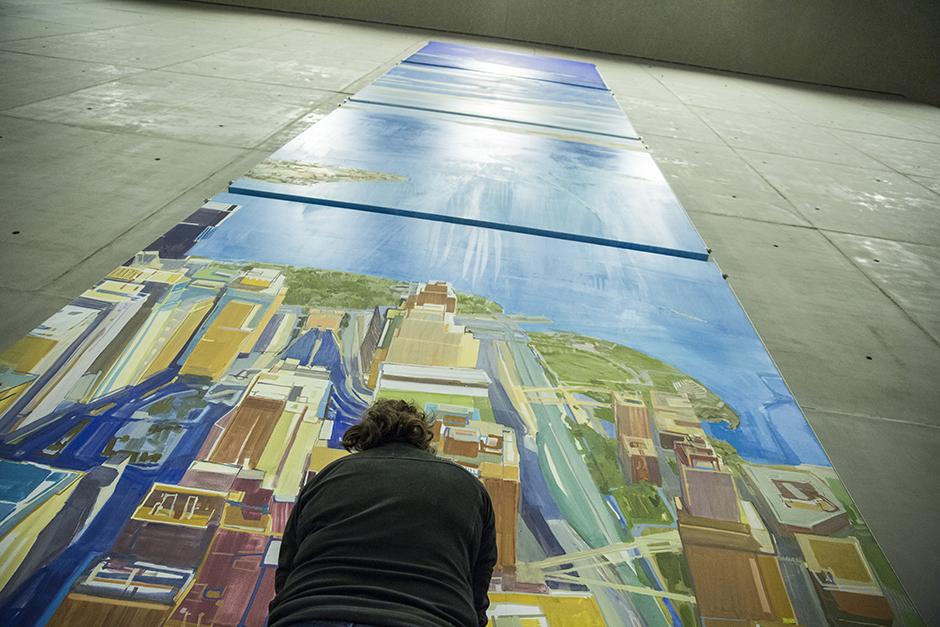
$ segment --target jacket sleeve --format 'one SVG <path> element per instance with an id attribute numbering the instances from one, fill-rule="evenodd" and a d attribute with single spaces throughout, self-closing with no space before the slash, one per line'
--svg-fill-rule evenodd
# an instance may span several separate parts
<path id="1" fill-rule="evenodd" d="M 300 540 L 298 533 L 299 520 L 305 503 L 309 500 L 309 495 L 313 488 L 323 476 L 331 470 L 340 460 L 336 460 L 327 466 L 311 480 L 303 486 L 298 496 L 287 523 L 282 537 L 278 561 L 278 565 L 275 575 L 275 595 L 280 594 L 293 567 L 293 563 L 298 549 Z"/>
<path id="2" fill-rule="evenodd" d="M 298 521 L 302 507 L 300 498 L 298 498 L 290 515 L 282 537 L 278 560 L 278 566 L 275 575 L 275 594 L 280 594 L 289 575 L 293 567 L 293 563 L 298 547 L 297 529 Z"/>
<path id="3" fill-rule="evenodd" d="M 487 492 L 482 490 L 483 495 L 481 539 L 479 550 L 472 574 L 472 586 L 475 608 L 477 612 L 479 627 L 485 627 L 488 621 L 486 611 L 489 606 L 488 591 L 493 569 L 497 560 L 497 552 L 495 522 L 495 517 L 491 500 Z"/>

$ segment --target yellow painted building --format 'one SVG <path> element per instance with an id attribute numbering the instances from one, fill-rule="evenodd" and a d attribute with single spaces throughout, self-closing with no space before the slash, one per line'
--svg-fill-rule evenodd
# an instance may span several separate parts
<path id="1" fill-rule="evenodd" d="M 33 493 L 22 501 L 15 504 L 16 508 L 26 512 L 22 519 L 0 538 L 0 591 L 4 588 L 23 562 L 39 535 L 62 509 L 81 479 L 82 473 L 71 471 L 58 471 L 66 475 L 55 487 L 53 493 L 35 494 L 35 503 L 30 503 Z M 9 464 L 14 464 L 14 462 L 3 462 Z"/>
<path id="2" fill-rule="evenodd" d="M 0 414 L 13 404 L 22 393 L 28 389 L 42 369 L 37 368 L 56 346 L 57 342 L 50 338 L 29 335 L 20 339 L 0 355 L 0 370 L 7 369 L 17 374 L 0 381 Z"/>
<path id="3" fill-rule="evenodd" d="M 182 350 L 211 310 L 213 303 L 213 298 L 206 298 L 193 304 L 181 323 L 172 334 L 140 376 L 138 380 L 143 380 L 168 367 Z"/>
<path id="4" fill-rule="evenodd" d="M 552 627 L 602 627 L 606 625 L 597 602 L 592 595 L 573 592 L 542 594 L 507 592 L 490 592 L 489 627 L 540 627 L 546 623 Z"/>
<path id="5" fill-rule="evenodd" d="M 308 470 L 317 474 L 330 463 L 336 460 L 350 455 L 350 452 L 343 449 L 336 449 L 318 445 L 313 448 L 308 465 Z"/>
<path id="6" fill-rule="evenodd" d="M 0 363 L 14 371 L 22 373 L 30 373 L 56 345 L 56 341 L 50 338 L 27 335 L 16 342 L 0 355 Z"/>
<path id="7" fill-rule="evenodd" d="M 280 289 L 272 302 L 266 305 L 236 300 L 228 302 L 203 335 L 182 366 L 181 373 L 208 377 L 214 380 L 220 379 L 232 364 L 239 353 L 249 351 L 286 296 L 286 289 Z M 259 316 L 258 309 L 265 309 Z"/>
<path id="8" fill-rule="evenodd" d="M 331 331 L 338 333 L 347 317 L 347 314 L 343 311 L 334 311 L 330 310 L 312 309 L 307 317 L 305 324 L 305 330 L 316 329 L 322 329 Z"/>
<path id="9" fill-rule="evenodd" d="M 148 494 L 130 518 L 146 522 L 155 522 L 201 528 L 206 528 L 213 519 L 220 516 L 225 505 L 226 493 L 217 491 L 169 484 L 155 483 Z"/>
<path id="10" fill-rule="evenodd" d="M 476 366 L 479 352 L 479 342 L 462 326 L 455 324 L 453 314 L 448 313 L 442 305 L 422 305 L 405 311 L 405 316 L 391 340 L 385 361 L 390 363 L 452 367 L 472 368 Z"/>
<path id="11" fill-rule="evenodd" d="M 250 398 L 282 401 L 284 406 L 256 464 L 255 469 L 264 473 L 262 484 L 264 488 L 273 490 L 275 498 L 280 501 L 289 501 L 295 499 L 305 479 L 312 450 L 319 436 L 323 421 L 317 410 L 328 401 L 331 388 L 328 370 L 316 366 L 308 367 L 296 366 L 283 362 L 279 367 L 259 375 L 249 393 Z"/>

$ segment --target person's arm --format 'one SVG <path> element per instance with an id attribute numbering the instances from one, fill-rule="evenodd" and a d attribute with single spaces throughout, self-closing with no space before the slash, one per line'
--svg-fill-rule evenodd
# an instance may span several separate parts
<path id="1" fill-rule="evenodd" d="M 293 567 L 293 563 L 298 547 L 297 529 L 301 508 L 301 498 L 299 496 L 290 515 L 282 537 L 278 560 L 278 566 L 275 575 L 275 595 L 280 594 L 289 575 Z"/>
<path id="2" fill-rule="evenodd" d="M 472 573 L 472 588 L 475 608 L 478 615 L 478 623 L 480 627 L 485 627 L 488 621 L 486 611 L 489 606 L 488 591 L 493 570 L 497 560 L 497 550 L 495 524 L 495 517 L 491 500 L 487 492 L 483 490 L 481 541 Z"/>
<path id="3" fill-rule="evenodd" d="M 280 593 L 293 567 L 293 563 L 301 540 L 298 536 L 298 528 L 300 515 L 304 505 L 309 499 L 310 493 L 316 484 L 345 458 L 341 458 L 328 464 L 307 483 L 303 487 L 300 492 L 290 515 L 283 534 L 279 553 L 278 566 L 275 575 L 275 595 Z"/>

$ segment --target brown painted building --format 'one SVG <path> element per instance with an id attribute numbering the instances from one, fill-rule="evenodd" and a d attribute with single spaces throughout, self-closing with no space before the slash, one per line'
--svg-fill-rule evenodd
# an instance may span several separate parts
<path id="1" fill-rule="evenodd" d="M 519 455 L 515 440 L 515 432 L 510 428 L 494 423 L 466 418 L 461 427 L 453 424 L 459 417 L 457 413 L 452 412 L 447 415 L 448 425 L 441 419 L 434 421 L 435 444 L 440 455 L 457 463 L 479 478 L 490 496 L 494 507 L 498 557 L 496 567 L 497 573 L 510 572 L 515 569 L 517 522 L 520 498 Z"/>
<path id="2" fill-rule="evenodd" d="M 618 436 L 625 436 L 637 438 L 653 438 L 647 408 L 640 394 L 636 393 L 621 392 L 612 394 Z"/>
<path id="3" fill-rule="evenodd" d="M 429 282 L 420 284 L 412 288 L 412 292 L 407 297 L 404 304 L 404 309 L 411 309 L 415 307 L 429 304 L 438 305 L 443 305 L 445 309 L 448 313 L 456 313 L 457 305 L 457 299 L 456 294 L 448 282 Z"/>
<path id="4" fill-rule="evenodd" d="M 842 538 L 798 533 L 795 537 L 803 554 L 806 565 L 825 610 L 829 615 L 846 624 L 876 625 L 892 625 L 894 617 L 891 607 L 884 595 L 877 578 L 867 560 L 858 540 L 851 536 Z"/>
<path id="5" fill-rule="evenodd" d="M 796 624 L 796 616 L 775 556 L 728 548 L 687 544 L 684 540 L 686 557 L 692 577 L 699 614 L 706 625 L 725 625 L 729 620 L 741 625 L 750 622 Z"/>
<path id="6" fill-rule="evenodd" d="M 157 627 L 163 625 L 177 603 L 188 590 L 219 527 L 225 505 L 226 493 L 156 483 L 123 527 L 109 554 L 92 564 L 78 579 L 70 592 L 57 609 L 49 624 L 57 627 L 131 625 L 135 627 Z"/>
<path id="7" fill-rule="evenodd" d="M 708 469 L 718 471 L 722 470 L 720 458 L 704 437 L 698 436 L 690 436 L 674 445 L 674 449 L 678 464 L 690 467 Z"/>
<path id="8" fill-rule="evenodd" d="M 617 429 L 618 455 L 626 482 L 633 483 L 645 481 L 658 486 L 662 484 L 662 480 L 656 448 L 653 441 L 648 412 L 641 395 L 637 393 L 621 392 L 612 394 L 612 399 Z"/>
<path id="9" fill-rule="evenodd" d="M 223 426 L 224 430 L 209 455 L 207 461 L 226 464 L 239 464 L 252 469 L 257 463 L 280 416 L 285 407 L 285 401 L 276 399 L 247 396 Z"/>
<path id="10" fill-rule="evenodd" d="M 618 445 L 618 450 L 625 478 L 628 482 L 633 483 L 644 481 L 660 486 L 662 482 L 658 456 L 653 441 L 648 438 L 636 438 L 621 436 Z"/>

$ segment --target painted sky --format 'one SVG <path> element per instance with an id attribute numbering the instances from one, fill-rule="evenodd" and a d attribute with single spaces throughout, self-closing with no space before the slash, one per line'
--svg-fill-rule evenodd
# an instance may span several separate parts
<path id="1" fill-rule="evenodd" d="M 529 124 L 584 131 L 635 139 L 639 136 L 610 91 L 584 88 L 566 84 L 506 76 L 495 82 L 491 74 L 403 62 L 350 98 L 356 102 L 367 102 L 421 109 L 428 109 L 486 118 L 493 118 Z"/>
<path id="2" fill-rule="evenodd" d="M 559 237 L 707 259 L 706 247 L 656 163 L 641 142 L 534 126 L 491 121 L 456 115 L 351 102 L 338 109 L 274 153 L 272 160 L 307 163 L 337 175 L 356 170 L 340 180 L 317 178 L 302 183 L 240 178 L 229 189 L 233 192 L 395 213 L 409 212 L 467 224 L 527 232 L 551 232 Z"/>

